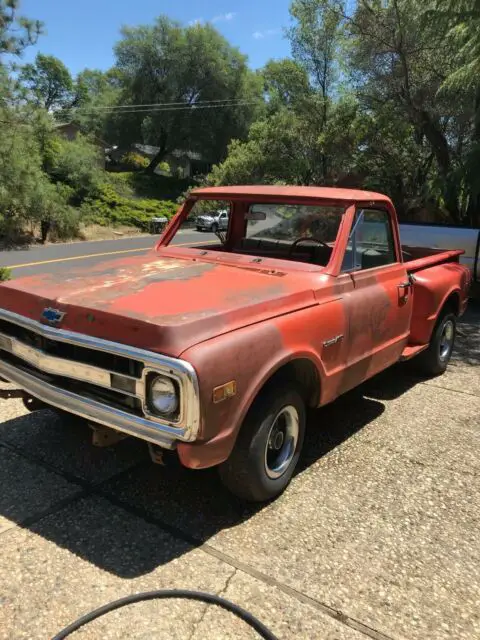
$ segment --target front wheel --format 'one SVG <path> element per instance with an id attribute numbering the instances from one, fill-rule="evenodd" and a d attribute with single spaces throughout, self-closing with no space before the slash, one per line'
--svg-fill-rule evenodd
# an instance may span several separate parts
<path id="1" fill-rule="evenodd" d="M 450 361 L 455 342 L 457 319 L 455 314 L 448 312 L 440 316 L 434 329 L 429 347 L 416 358 L 416 363 L 421 372 L 427 375 L 437 376 L 444 373 Z"/>
<path id="2" fill-rule="evenodd" d="M 235 446 L 228 460 L 221 465 L 219 471 L 223 484 L 239 498 L 254 502 L 263 502 L 278 496 L 288 485 L 298 462 L 304 438 L 306 417 L 305 403 L 301 394 L 294 384 L 284 383 L 266 390 L 259 396 L 250 410 L 243 424 Z"/>

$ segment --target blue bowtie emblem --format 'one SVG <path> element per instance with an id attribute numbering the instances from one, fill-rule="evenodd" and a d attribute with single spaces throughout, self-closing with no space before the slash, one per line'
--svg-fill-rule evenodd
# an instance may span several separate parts
<path id="1" fill-rule="evenodd" d="M 42 313 L 41 318 L 49 324 L 56 325 L 60 324 L 63 319 L 65 315 L 65 312 L 62 312 L 56 309 L 50 308 L 45 308 Z"/>

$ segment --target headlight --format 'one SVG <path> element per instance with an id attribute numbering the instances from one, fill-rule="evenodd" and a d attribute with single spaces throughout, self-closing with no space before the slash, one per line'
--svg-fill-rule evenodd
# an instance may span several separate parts
<path id="1" fill-rule="evenodd" d="M 148 397 L 151 410 L 158 414 L 166 416 L 171 416 L 177 412 L 179 405 L 178 395 L 176 386 L 173 380 L 167 377 L 161 376 L 156 376 L 152 381 L 149 388 Z"/>

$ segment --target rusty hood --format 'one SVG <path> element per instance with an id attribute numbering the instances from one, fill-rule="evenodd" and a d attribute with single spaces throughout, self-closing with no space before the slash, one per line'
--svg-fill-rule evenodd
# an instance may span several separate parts
<path id="1" fill-rule="evenodd" d="M 64 313 L 61 328 L 131 345 L 177 357 L 188 348 L 200 342 L 245 326 L 316 304 L 313 293 L 294 274 L 248 268 L 190 258 L 174 258 L 153 253 L 146 256 L 123 259 L 86 268 L 74 268 L 60 272 L 17 279 L 0 286 L 0 307 L 41 322 L 43 309 L 51 307 Z"/>

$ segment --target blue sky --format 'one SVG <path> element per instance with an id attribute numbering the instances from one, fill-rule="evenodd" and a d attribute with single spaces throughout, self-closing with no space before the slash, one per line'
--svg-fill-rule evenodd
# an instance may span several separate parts
<path id="1" fill-rule="evenodd" d="M 268 59 L 284 57 L 290 53 L 289 43 L 285 39 L 282 29 L 290 24 L 288 9 L 291 0 L 179 0 L 175 2 L 164 0 L 88 0 L 74 1 L 70 0 L 24 0 L 20 2 L 21 13 L 28 17 L 43 20 L 47 33 L 41 37 L 37 46 L 29 48 L 24 56 L 24 61 L 32 61 L 37 51 L 57 56 L 67 65 L 73 74 L 87 67 L 105 69 L 113 64 L 112 46 L 119 38 L 119 32 L 122 25 L 149 24 L 162 13 L 186 25 L 197 20 L 213 22 L 229 41 L 249 57 L 250 64 L 254 69 L 262 66 Z"/>

